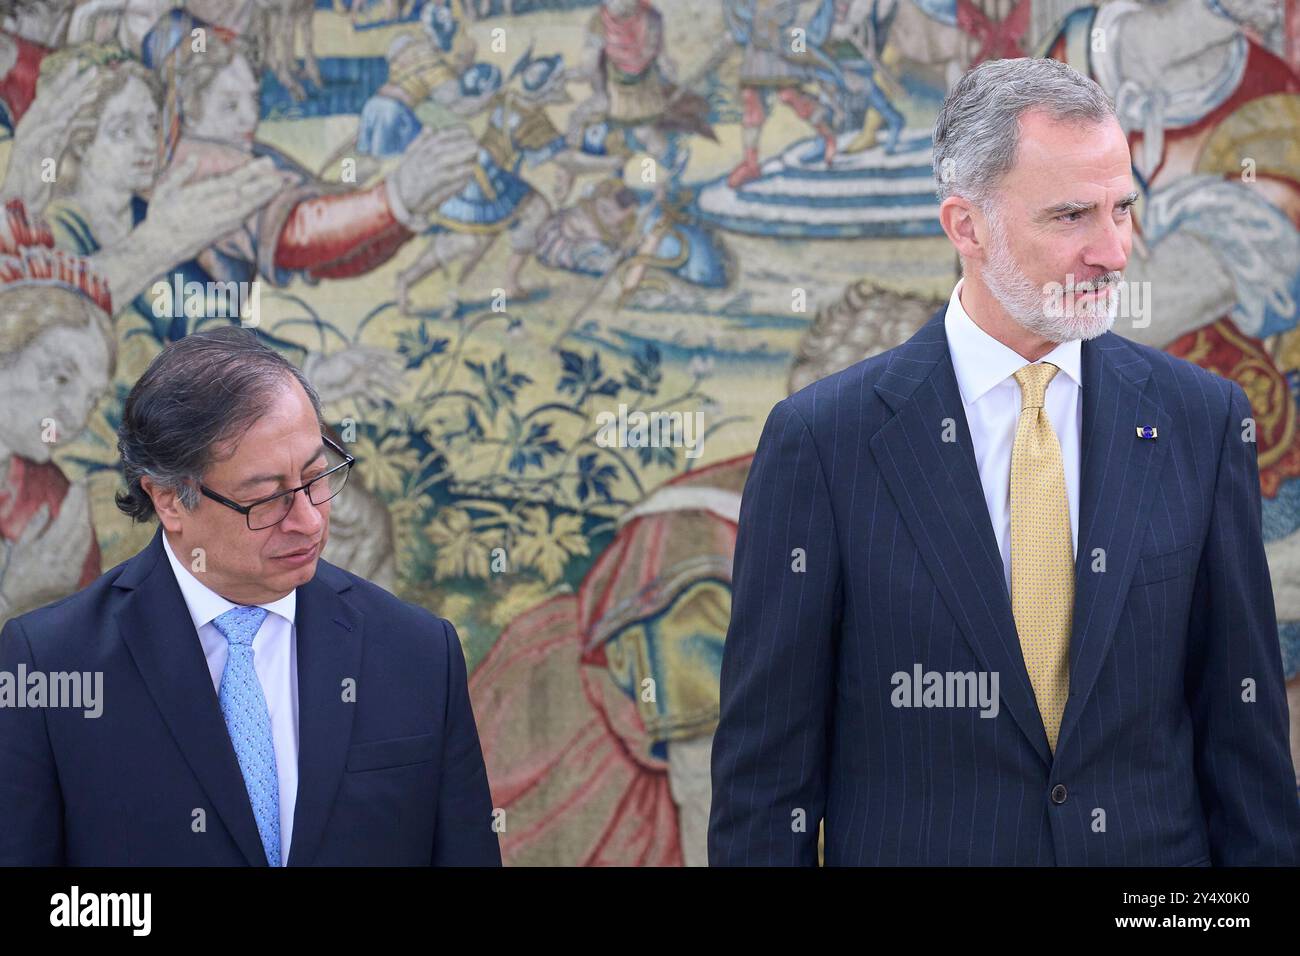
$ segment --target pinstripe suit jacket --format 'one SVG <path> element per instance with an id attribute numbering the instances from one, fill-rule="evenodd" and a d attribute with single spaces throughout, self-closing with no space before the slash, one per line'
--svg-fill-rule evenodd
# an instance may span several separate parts
<path id="1" fill-rule="evenodd" d="M 711 864 L 815 864 L 823 819 L 825 863 L 857 865 L 1293 865 L 1300 862 L 1300 810 L 1287 739 L 1287 711 L 1271 585 L 1263 547 L 1256 447 L 1242 438 L 1251 410 L 1242 388 L 1180 359 L 1109 333 L 1084 343 L 1080 524 L 1068 699 L 1056 754 L 1050 751 L 1020 648 L 995 537 L 984 500 L 940 311 L 907 342 L 809 386 L 777 404 L 767 420 L 743 496 L 733 575 L 733 607 L 721 671 L 721 717 L 712 748 Z M 999 708 L 895 707 L 892 674 L 926 671 L 998 674 Z M 1136 436 L 1141 424 L 1158 428 L 1155 440 Z"/>

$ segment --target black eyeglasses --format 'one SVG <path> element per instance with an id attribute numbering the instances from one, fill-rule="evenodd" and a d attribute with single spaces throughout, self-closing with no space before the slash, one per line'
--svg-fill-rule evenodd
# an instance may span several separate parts
<path id="1" fill-rule="evenodd" d="M 292 509 L 295 494 L 303 491 L 314 505 L 322 505 L 337 495 L 343 489 L 355 459 L 327 436 L 322 435 L 327 463 L 327 470 L 301 486 L 274 494 L 246 505 L 242 505 L 218 494 L 200 483 L 198 487 L 203 495 L 244 515 L 250 530 L 263 530 L 282 522 Z"/>

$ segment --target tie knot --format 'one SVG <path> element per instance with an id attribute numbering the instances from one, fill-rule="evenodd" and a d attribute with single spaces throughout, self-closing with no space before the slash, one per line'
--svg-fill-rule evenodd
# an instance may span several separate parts
<path id="1" fill-rule="evenodd" d="M 1044 362 L 1026 365 L 1017 371 L 1014 376 L 1020 386 L 1022 394 L 1022 410 L 1030 408 L 1039 408 L 1044 406 L 1046 388 L 1059 369 L 1053 364 Z"/>
<path id="2" fill-rule="evenodd" d="M 254 606 L 237 606 L 220 615 L 212 623 L 231 645 L 247 646 L 251 644 L 261 625 L 269 613 L 265 608 Z"/>

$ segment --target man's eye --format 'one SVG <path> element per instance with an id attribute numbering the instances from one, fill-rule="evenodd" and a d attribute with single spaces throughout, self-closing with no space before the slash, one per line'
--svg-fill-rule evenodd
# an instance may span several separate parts
<path id="1" fill-rule="evenodd" d="M 1083 214 L 1079 212 L 1070 212 L 1057 217 L 1059 221 L 1074 222 L 1078 219 L 1070 217 L 1078 217 Z"/>

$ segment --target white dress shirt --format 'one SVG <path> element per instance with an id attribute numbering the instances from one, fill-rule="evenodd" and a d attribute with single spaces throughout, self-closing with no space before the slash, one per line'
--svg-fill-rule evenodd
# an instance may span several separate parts
<path id="1" fill-rule="evenodd" d="M 259 605 L 269 612 L 253 639 L 254 666 L 269 710 L 279 792 L 281 866 L 287 864 L 291 843 L 298 778 L 298 696 L 296 657 L 296 589 L 277 601 Z M 237 606 L 203 584 L 175 555 L 164 532 L 163 544 L 202 647 L 215 691 L 219 693 L 228 653 L 228 641 L 212 622 L 220 615 Z"/>
<path id="2" fill-rule="evenodd" d="M 945 331 L 970 433 L 984 496 L 1002 560 L 1009 594 L 1011 586 L 1010 516 L 1010 476 L 1011 456 L 1022 402 L 1021 389 L 1013 374 L 1030 362 L 980 328 L 965 311 L 960 300 L 961 280 L 951 295 L 945 318 Z M 1059 366 L 1045 393 L 1045 409 L 1060 445 L 1075 557 L 1078 552 L 1080 461 L 1082 418 L 1081 340 L 1064 342 L 1038 360 Z"/>

